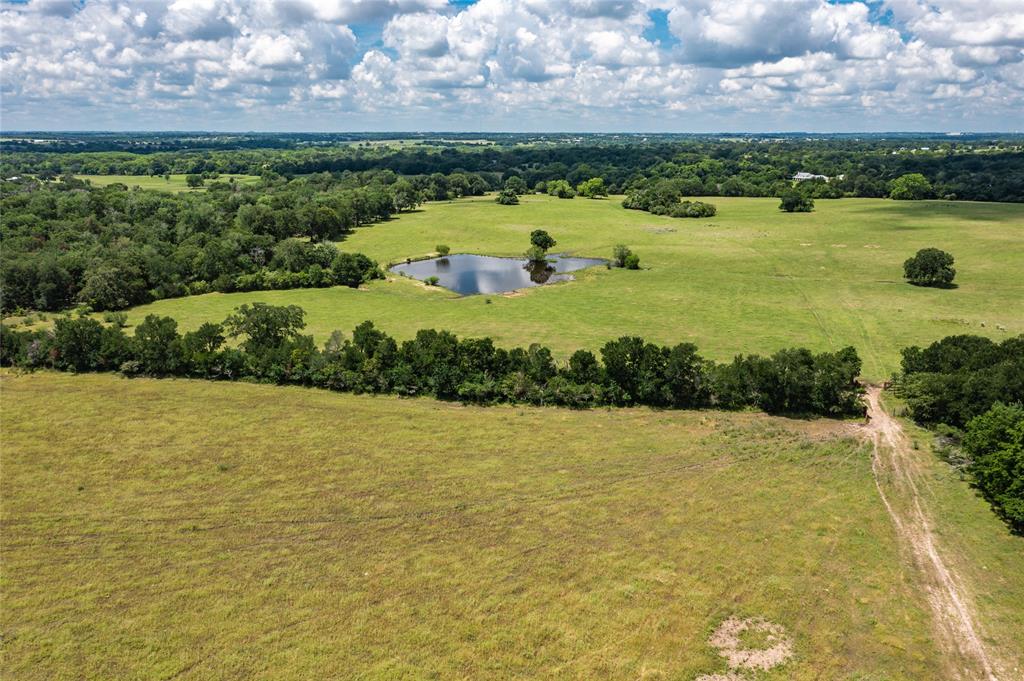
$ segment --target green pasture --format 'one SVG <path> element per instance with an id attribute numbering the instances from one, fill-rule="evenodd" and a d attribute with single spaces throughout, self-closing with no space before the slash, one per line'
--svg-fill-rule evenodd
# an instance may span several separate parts
<path id="1" fill-rule="evenodd" d="M 712 198 L 719 212 L 711 219 L 675 219 L 622 209 L 619 198 L 561 200 L 544 196 L 525 196 L 519 206 L 499 206 L 489 197 L 430 204 L 385 223 L 361 228 L 338 246 L 388 262 L 430 254 L 438 243 L 448 244 L 454 252 L 516 256 L 527 247 L 531 230 L 544 227 L 559 241 L 555 251 L 609 258 L 614 244 L 625 243 L 641 256 L 641 271 L 591 269 L 578 274 L 575 281 L 526 290 L 515 295 L 462 296 L 396 276 L 360 289 L 334 288 L 207 295 L 162 301 L 131 310 L 131 323 L 151 313 L 174 316 L 185 329 L 223 319 L 235 306 L 251 301 L 298 305 L 306 309 L 310 332 L 323 341 L 333 329 L 348 331 L 366 318 L 396 337 L 409 338 L 421 327 L 445 328 L 466 336 L 491 336 L 504 346 L 546 343 L 562 358 L 578 347 L 594 348 L 619 335 L 640 335 L 660 343 L 695 342 L 707 357 L 725 361 L 738 353 L 769 353 L 788 346 L 805 346 L 821 352 L 853 344 L 863 358 L 865 378 L 881 380 L 898 368 L 900 347 L 925 344 L 951 334 L 970 333 L 1002 338 L 1024 332 L 1024 205 L 937 201 L 915 202 L 863 199 L 821 200 L 809 215 L 778 212 L 778 199 Z M 902 262 L 921 247 L 939 247 L 955 255 L 958 288 L 947 290 L 917 288 L 902 281 Z"/>
<path id="2" fill-rule="evenodd" d="M 0 613 L 5 678 L 229 679 L 636 678 L 685 680 L 727 670 L 707 638 L 728 617 L 764 618 L 783 627 L 793 644 L 792 660 L 755 678 L 763 681 L 932 679 L 942 675 L 923 591 L 900 548 L 871 476 L 870 449 L 851 422 L 789 420 L 750 413 L 466 407 L 432 400 L 358 396 L 298 388 L 181 380 L 123 379 L 113 375 L 13 374 L 0 374 L 3 402 L 3 607 Z M 1024 630 L 1020 543 L 960 481 L 938 469 L 930 479 L 947 529 L 978 560 L 974 588 L 982 621 L 1010 657 Z"/>

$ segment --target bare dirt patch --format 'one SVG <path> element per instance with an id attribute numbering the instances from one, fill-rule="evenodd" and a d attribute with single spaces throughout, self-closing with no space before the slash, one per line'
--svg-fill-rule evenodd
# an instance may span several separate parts
<path id="1" fill-rule="evenodd" d="M 710 645 L 717 649 L 720 655 L 725 658 L 729 671 L 724 674 L 713 674 L 699 676 L 696 681 L 739 681 L 747 677 L 745 672 L 765 671 L 777 667 L 791 658 L 793 654 L 793 644 L 784 627 L 760 618 L 742 618 L 730 617 L 722 622 L 709 639 Z M 756 639 L 755 643 L 750 642 L 750 638 Z"/>

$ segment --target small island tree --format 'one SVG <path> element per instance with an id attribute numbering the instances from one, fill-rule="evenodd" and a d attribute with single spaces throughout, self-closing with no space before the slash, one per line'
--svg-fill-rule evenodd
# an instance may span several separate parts
<path id="1" fill-rule="evenodd" d="M 952 255 L 936 248 L 926 248 L 918 251 L 913 257 L 906 260 L 904 264 L 905 278 L 913 285 L 945 288 L 951 286 L 957 271 L 953 268 L 954 260 Z"/>
<path id="2" fill-rule="evenodd" d="M 538 230 L 531 232 L 531 246 L 526 252 L 526 257 L 532 262 L 541 262 L 546 260 L 546 252 L 557 244 L 554 238 L 544 230 Z"/>

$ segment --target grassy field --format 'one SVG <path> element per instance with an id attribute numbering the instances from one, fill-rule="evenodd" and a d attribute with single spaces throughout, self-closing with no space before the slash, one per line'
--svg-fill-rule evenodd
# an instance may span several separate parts
<path id="1" fill-rule="evenodd" d="M 467 336 L 490 335 L 503 345 L 545 343 L 563 357 L 578 347 L 595 348 L 619 334 L 638 334 L 663 343 L 693 341 L 711 358 L 725 361 L 737 353 L 768 352 L 797 344 L 821 351 L 852 345 L 862 354 L 865 378 L 882 380 L 898 367 L 899 349 L 961 332 L 1001 337 L 1024 332 L 1024 205 L 957 202 L 900 202 L 862 199 L 822 200 L 811 214 L 785 214 L 777 210 L 777 199 L 713 198 L 720 212 L 714 219 L 673 219 L 622 209 L 619 200 L 564 200 L 528 195 L 518 207 L 497 206 L 490 197 L 431 204 L 386 223 L 360 229 L 339 246 L 388 262 L 429 253 L 441 242 L 454 251 L 499 255 L 522 253 L 534 228 L 547 228 L 559 242 L 555 250 L 608 258 L 615 243 L 625 243 L 641 256 L 642 271 L 592 269 L 579 274 L 576 281 L 532 289 L 516 295 L 461 296 L 398 277 L 357 290 L 341 288 L 209 295 L 162 301 L 132 310 L 132 323 L 151 313 L 171 315 L 189 329 L 209 320 L 222 320 L 236 305 L 257 300 L 302 306 L 307 312 L 310 331 L 321 341 L 334 329 L 348 330 L 367 318 L 398 338 L 410 337 L 418 328 L 445 328 Z M 914 287 L 902 282 L 902 262 L 919 248 L 940 247 L 956 256 L 958 289 L 940 290 Z"/>
<path id="2" fill-rule="evenodd" d="M 3 664 L 5 678 L 253 679 L 359 678 L 609 678 L 685 679 L 725 671 L 725 663 L 708 644 L 709 634 L 727 617 L 762 617 L 783 627 L 793 642 L 793 659 L 758 680 L 940 678 L 925 602 L 873 485 L 868 448 L 848 422 L 787 420 L 755 414 L 637 410 L 589 411 L 505 407 L 471 408 L 434 401 L 344 395 L 306 389 L 177 380 L 125 380 L 111 375 L 0 374 L 3 396 Z M 979 565 L 976 592 L 984 621 L 1009 648 L 1024 635 L 1024 580 L 1021 545 L 957 479 L 937 471 L 930 492 L 937 504 L 956 506 L 944 527 Z"/>
<path id="3" fill-rule="evenodd" d="M 186 185 L 186 174 L 171 174 L 168 180 L 161 176 L 135 175 L 78 175 L 77 178 L 90 181 L 93 186 L 101 187 L 116 183 L 121 183 L 130 187 L 176 193 L 190 191 L 205 191 L 205 188 L 191 188 Z M 228 182 L 233 180 L 242 185 L 250 185 L 258 182 L 260 177 L 252 175 L 237 175 L 225 174 L 214 180 L 208 180 L 207 182 L 219 181 Z"/>

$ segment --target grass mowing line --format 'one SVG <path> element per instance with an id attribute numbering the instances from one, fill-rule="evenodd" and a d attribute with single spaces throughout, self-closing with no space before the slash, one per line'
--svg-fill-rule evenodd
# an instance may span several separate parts
<path id="1" fill-rule="evenodd" d="M 835 343 L 823 320 L 804 289 L 799 285 L 793 276 L 783 271 L 777 259 L 769 256 L 748 245 L 737 244 L 752 252 L 768 264 L 773 266 L 776 276 L 786 281 L 790 286 L 800 297 L 803 301 L 803 306 L 813 317 L 824 338 L 828 341 L 830 350 L 835 350 Z"/>

